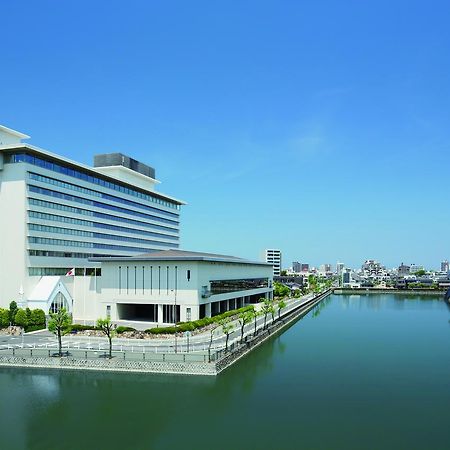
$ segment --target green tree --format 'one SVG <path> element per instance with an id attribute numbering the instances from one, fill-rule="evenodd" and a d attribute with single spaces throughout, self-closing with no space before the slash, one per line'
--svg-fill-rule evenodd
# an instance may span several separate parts
<path id="1" fill-rule="evenodd" d="M 21 327 L 25 329 L 28 324 L 28 321 L 27 314 L 25 310 L 21 308 L 20 308 L 16 311 L 15 318 L 15 323 L 16 325 Z"/>
<path id="2" fill-rule="evenodd" d="M 99 318 L 97 321 L 97 326 L 107 337 L 109 341 L 109 359 L 113 358 L 112 357 L 112 340 L 114 336 L 115 338 L 117 331 L 116 333 L 117 325 L 112 325 L 110 318 L 104 318 L 106 319 Z"/>
<path id="3" fill-rule="evenodd" d="M 277 297 L 285 297 L 290 295 L 290 288 L 280 283 L 276 282 L 274 282 L 274 295 Z"/>
<path id="4" fill-rule="evenodd" d="M 66 334 L 69 330 L 69 327 L 72 322 L 72 318 L 63 307 L 55 313 L 50 314 L 50 319 L 48 325 L 49 332 L 53 332 L 57 336 L 58 340 L 59 356 L 62 356 L 62 336 Z"/>
<path id="5" fill-rule="evenodd" d="M 35 309 L 31 311 L 31 324 L 36 326 L 45 325 L 46 323 L 46 317 L 45 312 L 41 309 Z"/>
<path id="6" fill-rule="evenodd" d="M 244 329 L 245 325 L 251 323 L 253 319 L 253 315 L 252 311 L 246 311 L 239 314 L 239 318 L 238 320 L 240 325 L 241 331 L 241 343 L 243 343 L 244 339 Z"/>
<path id="7" fill-rule="evenodd" d="M 281 270 L 280 272 L 280 276 L 287 276 L 287 271 L 285 270 Z"/>
<path id="8" fill-rule="evenodd" d="M 257 327 L 257 319 L 261 314 L 260 310 L 259 312 L 254 306 L 253 308 L 250 312 L 254 321 L 254 334 L 256 337 Z"/>
<path id="9" fill-rule="evenodd" d="M 11 325 L 15 325 L 15 316 L 17 312 L 18 308 L 17 304 L 15 301 L 11 301 L 9 307 L 9 320 Z"/>
<path id="10" fill-rule="evenodd" d="M 282 300 L 281 299 L 278 303 L 278 317 L 280 320 L 281 316 L 281 310 L 286 307 L 286 302 L 285 302 Z"/>
<path id="11" fill-rule="evenodd" d="M 9 314 L 9 310 L 2 308 L 0 308 L 0 329 L 8 327 L 9 323 L 10 323 Z"/>
<path id="12" fill-rule="evenodd" d="M 222 331 L 226 336 L 226 346 L 225 350 L 227 353 L 228 349 L 228 346 L 229 336 L 232 332 L 234 328 L 233 324 L 231 323 L 229 318 L 226 318 L 219 321 L 219 325 L 222 327 Z"/>
<path id="13" fill-rule="evenodd" d="M 32 315 L 31 311 L 29 307 L 27 307 L 25 311 L 26 311 L 27 321 L 27 326 L 32 325 Z"/>
<path id="14" fill-rule="evenodd" d="M 266 329 L 267 319 L 268 314 L 274 314 L 274 310 L 273 305 L 271 301 L 267 299 L 264 299 L 263 304 L 261 310 L 264 315 L 264 325 L 263 329 Z"/>
<path id="15" fill-rule="evenodd" d="M 208 350 L 208 359 L 210 363 L 211 361 L 211 350 L 213 339 L 214 333 L 217 328 L 215 327 L 214 327 L 210 329 L 210 338 Z"/>

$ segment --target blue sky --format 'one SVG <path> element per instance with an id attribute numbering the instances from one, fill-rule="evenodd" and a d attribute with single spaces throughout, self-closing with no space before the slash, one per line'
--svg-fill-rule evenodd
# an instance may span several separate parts
<path id="1" fill-rule="evenodd" d="M 282 248 L 285 266 L 295 260 L 317 264 L 339 260 L 356 267 L 366 258 L 376 258 L 391 267 L 404 261 L 437 268 L 442 258 L 450 258 L 450 204 L 449 200 L 450 134 L 450 3 L 443 1 L 183 1 L 27 1 L 0 1 L 2 14 L 0 87 L 0 123 L 31 135 L 31 143 L 88 164 L 94 153 L 120 151 L 156 167 L 161 191 L 188 201 L 182 213 L 182 248 L 218 252 L 257 259 L 265 247 Z"/>

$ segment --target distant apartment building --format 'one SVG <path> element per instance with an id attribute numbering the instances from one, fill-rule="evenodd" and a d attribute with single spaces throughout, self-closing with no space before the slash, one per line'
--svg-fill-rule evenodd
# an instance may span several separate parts
<path id="1" fill-rule="evenodd" d="M 406 265 L 402 262 L 400 266 L 398 267 L 397 271 L 399 276 L 402 276 L 410 274 L 410 266 L 408 265 Z"/>
<path id="2" fill-rule="evenodd" d="M 338 276 L 341 276 L 345 266 L 344 263 L 338 262 L 337 263 L 336 268 L 336 272 Z"/>
<path id="3" fill-rule="evenodd" d="M 265 262 L 272 265 L 273 267 L 273 275 L 276 276 L 280 276 L 281 274 L 282 255 L 281 250 L 277 249 L 266 249 L 264 252 L 264 258 Z"/>
<path id="4" fill-rule="evenodd" d="M 300 273 L 301 271 L 301 263 L 297 261 L 294 261 L 292 264 L 292 271 L 295 273 Z"/>
<path id="5" fill-rule="evenodd" d="M 410 273 L 414 274 L 414 273 L 425 270 L 424 267 L 425 266 L 413 264 L 410 267 Z"/>
<path id="6" fill-rule="evenodd" d="M 301 272 L 309 272 L 309 264 L 303 263 L 301 265 Z"/>
<path id="7" fill-rule="evenodd" d="M 343 270 L 342 275 L 342 286 L 345 287 L 350 287 L 352 280 L 351 273 L 351 269 L 347 268 Z"/>
<path id="8" fill-rule="evenodd" d="M 450 271 L 450 267 L 449 262 L 448 260 L 445 260 L 441 262 L 441 272 L 448 272 Z"/>

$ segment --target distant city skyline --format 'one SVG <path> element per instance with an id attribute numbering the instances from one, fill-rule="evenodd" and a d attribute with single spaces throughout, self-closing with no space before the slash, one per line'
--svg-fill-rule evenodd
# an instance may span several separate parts
<path id="1" fill-rule="evenodd" d="M 116 3 L 105 12 L 104 4 L 82 1 L 61 5 L 50 2 L 27 2 L 26 14 L 22 3 L 4 2 L 1 13 L 9 19 L 2 22 L 2 105 L 0 123 L 33 136 L 30 143 L 90 165 L 93 153 L 121 152 L 158 169 L 157 177 L 165 181 L 160 189 L 169 195 L 179 194 L 187 203 L 182 212 L 181 248 L 259 259 L 262 248 L 281 248 L 284 262 L 303 261 L 315 266 L 339 261 L 356 268 L 368 257 L 394 268 L 403 261 L 438 269 L 450 249 L 448 193 L 448 168 L 450 164 L 450 88 L 448 83 L 450 35 L 447 19 L 450 8 L 448 2 L 438 1 L 426 9 L 420 1 L 355 3 L 346 8 L 339 2 L 250 2 L 217 6 L 209 2 L 133 3 Z"/>

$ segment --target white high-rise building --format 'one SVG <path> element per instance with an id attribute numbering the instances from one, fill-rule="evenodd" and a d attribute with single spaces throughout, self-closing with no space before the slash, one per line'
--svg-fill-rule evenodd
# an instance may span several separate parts
<path id="1" fill-rule="evenodd" d="M 93 167 L 83 165 L 21 141 L 30 137 L 0 125 L 0 307 L 6 307 L 12 299 L 24 306 L 52 310 L 54 305 L 64 305 L 71 313 L 75 297 L 86 296 L 86 289 L 97 292 L 96 277 L 100 275 L 100 262 L 90 262 L 88 258 L 121 257 L 179 248 L 179 221 L 181 201 L 156 191 L 157 182 L 154 169 L 122 154 L 96 155 Z M 70 277 L 74 273 L 83 277 Z M 83 316 L 81 309 L 78 316 Z"/>
<path id="2" fill-rule="evenodd" d="M 282 255 L 281 250 L 277 249 L 265 249 L 264 254 L 264 258 L 265 262 L 273 265 L 273 275 L 276 276 L 280 276 L 281 274 Z"/>

